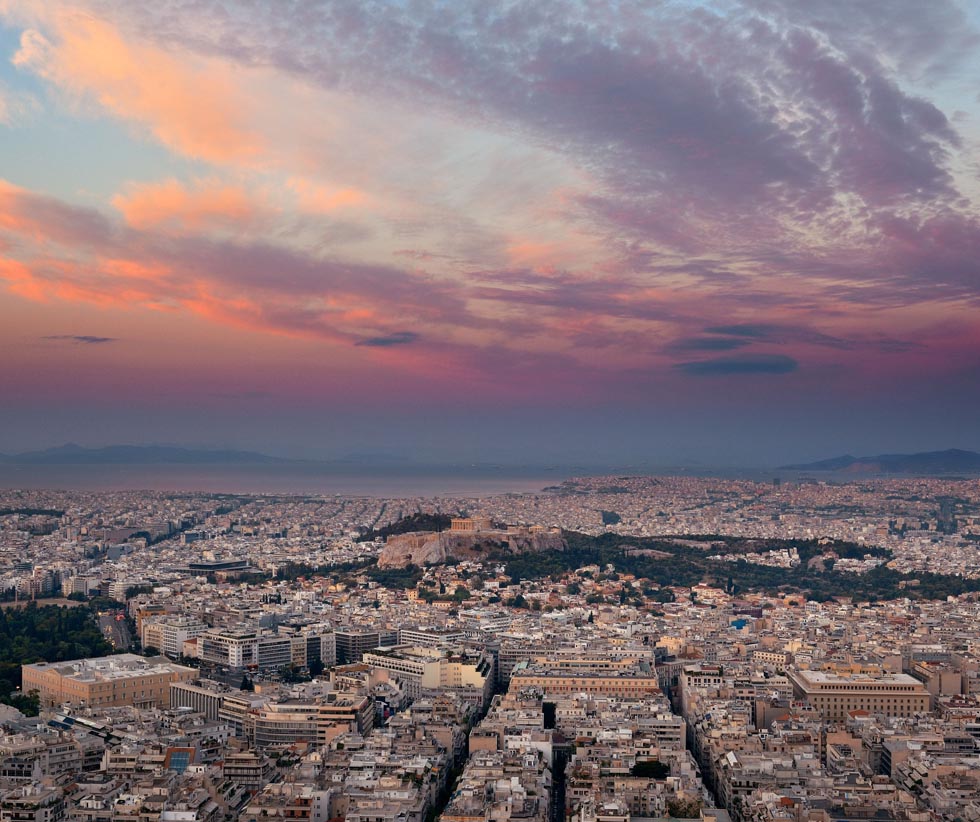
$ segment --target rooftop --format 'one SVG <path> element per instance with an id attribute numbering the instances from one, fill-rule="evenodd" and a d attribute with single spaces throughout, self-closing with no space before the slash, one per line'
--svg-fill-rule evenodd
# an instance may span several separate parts
<path id="1" fill-rule="evenodd" d="M 81 681 L 108 681 L 143 676 L 173 673 L 179 671 L 197 674 L 194 669 L 173 663 L 161 657 L 149 658 L 127 653 L 111 656 L 81 659 L 54 663 L 42 662 L 24 665 L 24 670 L 48 671 L 53 670 L 63 677 L 69 677 Z"/>

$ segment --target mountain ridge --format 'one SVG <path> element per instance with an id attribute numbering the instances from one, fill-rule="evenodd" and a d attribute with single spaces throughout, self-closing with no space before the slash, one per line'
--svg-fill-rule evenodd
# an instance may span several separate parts
<path id="1" fill-rule="evenodd" d="M 935 474 L 980 473 L 980 453 L 961 449 L 947 449 L 940 451 L 921 452 L 908 454 L 882 454 L 871 456 L 856 457 L 850 454 L 814 462 L 793 464 L 780 466 L 781 470 L 843 472 L 850 473 Z"/>
<path id="2" fill-rule="evenodd" d="M 173 446 L 157 446 L 113 445 L 89 449 L 71 442 L 60 446 L 39 450 L 0 455 L 0 462 L 7 464 L 24 465 L 100 465 L 109 464 L 132 465 L 171 464 L 285 464 L 297 461 L 254 452 L 225 449 L 198 449 Z"/>

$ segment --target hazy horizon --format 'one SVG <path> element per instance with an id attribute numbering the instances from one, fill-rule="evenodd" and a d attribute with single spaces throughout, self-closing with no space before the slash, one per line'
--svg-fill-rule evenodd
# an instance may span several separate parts
<path id="1" fill-rule="evenodd" d="M 730 461 L 677 457 L 673 459 L 642 454 L 581 456 L 577 458 L 567 451 L 552 459 L 497 453 L 477 454 L 467 459 L 456 452 L 439 456 L 408 450 L 386 450 L 382 448 L 326 451 L 303 450 L 295 451 L 253 447 L 247 443 L 233 443 L 162 441 L 131 442 L 109 441 L 84 443 L 65 441 L 28 449 L 0 448 L 0 456 L 8 457 L 59 450 L 67 446 L 94 450 L 113 447 L 174 448 L 198 452 L 240 452 L 287 461 L 285 465 L 306 463 L 353 471 L 361 470 L 398 472 L 403 470 L 501 467 L 520 470 L 556 469 L 616 473 L 631 470 L 641 473 L 706 471 L 755 473 L 776 470 L 789 465 L 820 461 L 849 454 L 856 457 L 867 457 L 882 454 L 908 454 L 927 451 L 967 450 L 955 444 L 919 449 L 867 450 L 857 449 L 829 452 L 798 459 L 789 458 L 772 461 Z M 133 466 L 153 467 L 154 463 L 134 461 Z M 52 466 L 66 465 L 53 461 Z M 244 460 L 243 465 L 255 465 Z"/>

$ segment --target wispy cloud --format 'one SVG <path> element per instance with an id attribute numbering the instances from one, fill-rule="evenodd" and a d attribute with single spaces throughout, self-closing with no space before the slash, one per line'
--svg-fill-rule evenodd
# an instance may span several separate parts
<path id="1" fill-rule="evenodd" d="M 42 339 L 57 341 L 63 341 L 89 345 L 99 345 L 108 343 L 117 342 L 118 338 L 90 335 L 45 335 Z"/>
<path id="2" fill-rule="evenodd" d="M 41 108 L 39 101 L 32 95 L 25 92 L 12 90 L 0 80 L 0 126 L 16 126 L 28 121 L 37 115 Z"/>
<path id="3" fill-rule="evenodd" d="M 668 350 L 672 352 L 710 351 L 731 351 L 749 345 L 749 340 L 728 337 L 694 337 L 677 339 L 668 346 Z"/>
<path id="4" fill-rule="evenodd" d="M 708 327 L 704 330 L 709 333 L 761 339 L 771 335 L 775 329 L 775 326 L 767 324 L 759 324 L 741 323 L 739 324 L 725 325 Z"/>
<path id="5" fill-rule="evenodd" d="M 782 355 L 755 354 L 676 364 L 676 369 L 689 376 L 706 376 L 769 375 L 783 375 L 797 370 L 799 364 L 792 357 Z"/>
<path id="6" fill-rule="evenodd" d="M 400 331 L 388 335 L 372 337 L 357 341 L 355 345 L 359 346 L 374 347 L 387 347 L 404 345 L 416 342 L 419 338 L 418 333 L 407 331 Z"/>

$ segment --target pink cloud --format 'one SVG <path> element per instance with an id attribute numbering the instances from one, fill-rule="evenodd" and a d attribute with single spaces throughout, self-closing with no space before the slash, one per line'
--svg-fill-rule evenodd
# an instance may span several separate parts
<path id="1" fill-rule="evenodd" d="M 174 220 L 182 228 L 205 227 L 229 209 L 213 205 L 204 187 L 148 188 L 147 217 L 132 216 L 143 190 L 121 204 L 129 223 L 0 182 L 0 277 L 14 295 L 37 302 L 85 305 L 122 313 L 141 308 L 192 315 L 219 326 L 326 344 L 337 369 L 350 362 L 374 361 L 422 375 L 433 371 L 481 389 L 506 384 L 506 392 L 621 392 L 637 396 L 651 380 L 687 380 L 692 373 L 709 380 L 759 379 L 805 381 L 837 369 L 850 374 L 924 372 L 936 367 L 933 346 L 950 362 L 964 363 L 963 344 L 975 341 L 977 324 L 964 314 L 960 331 L 938 344 L 928 312 L 907 336 L 888 333 L 897 323 L 892 296 L 876 288 L 858 289 L 861 274 L 885 259 L 892 279 L 915 279 L 918 269 L 945 264 L 944 249 L 951 247 L 954 262 L 977 240 L 972 225 L 959 221 L 925 224 L 897 221 L 884 225 L 878 263 L 859 256 L 847 257 L 846 281 L 839 260 L 819 259 L 821 271 L 803 280 L 777 277 L 780 270 L 813 262 L 806 259 L 773 259 L 750 277 L 727 278 L 716 273 L 717 262 L 705 261 L 703 277 L 694 261 L 673 269 L 662 261 L 644 261 L 657 278 L 619 271 L 574 273 L 555 268 L 470 272 L 466 277 L 436 278 L 425 270 L 351 261 L 277 245 L 250 237 L 173 231 Z M 966 279 L 968 269 L 951 271 Z"/>
<path id="2" fill-rule="evenodd" d="M 34 28 L 25 30 L 13 61 L 19 68 L 31 70 L 75 99 L 94 102 L 117 117 L 142 123 L 164 144 L 183 154 L 217 162 L 250 162 L 262 148 L 262 138 L 247 125 L 250 116 L 248 99 L 225 64 L 193 56 L 177 57 L 156 46 L 126 38 L 112 24 L 77 10 L 53 9 L 43 15 L 46 33 Z"/>
<path id="3" fill-rule="evenodd" d="M 199 231 L 210 228 L 232 226 L 245 227 L 255 219 L 258 209 L 252 198 L 243 188 L 212 181 L 198 181 L 192 188 L 172 178 L 163 182 L 130 185 L 125 192 L 114 197 L 112 203 L 122 214 L 128 225 L 141 229 L 152 228 Z"/>

